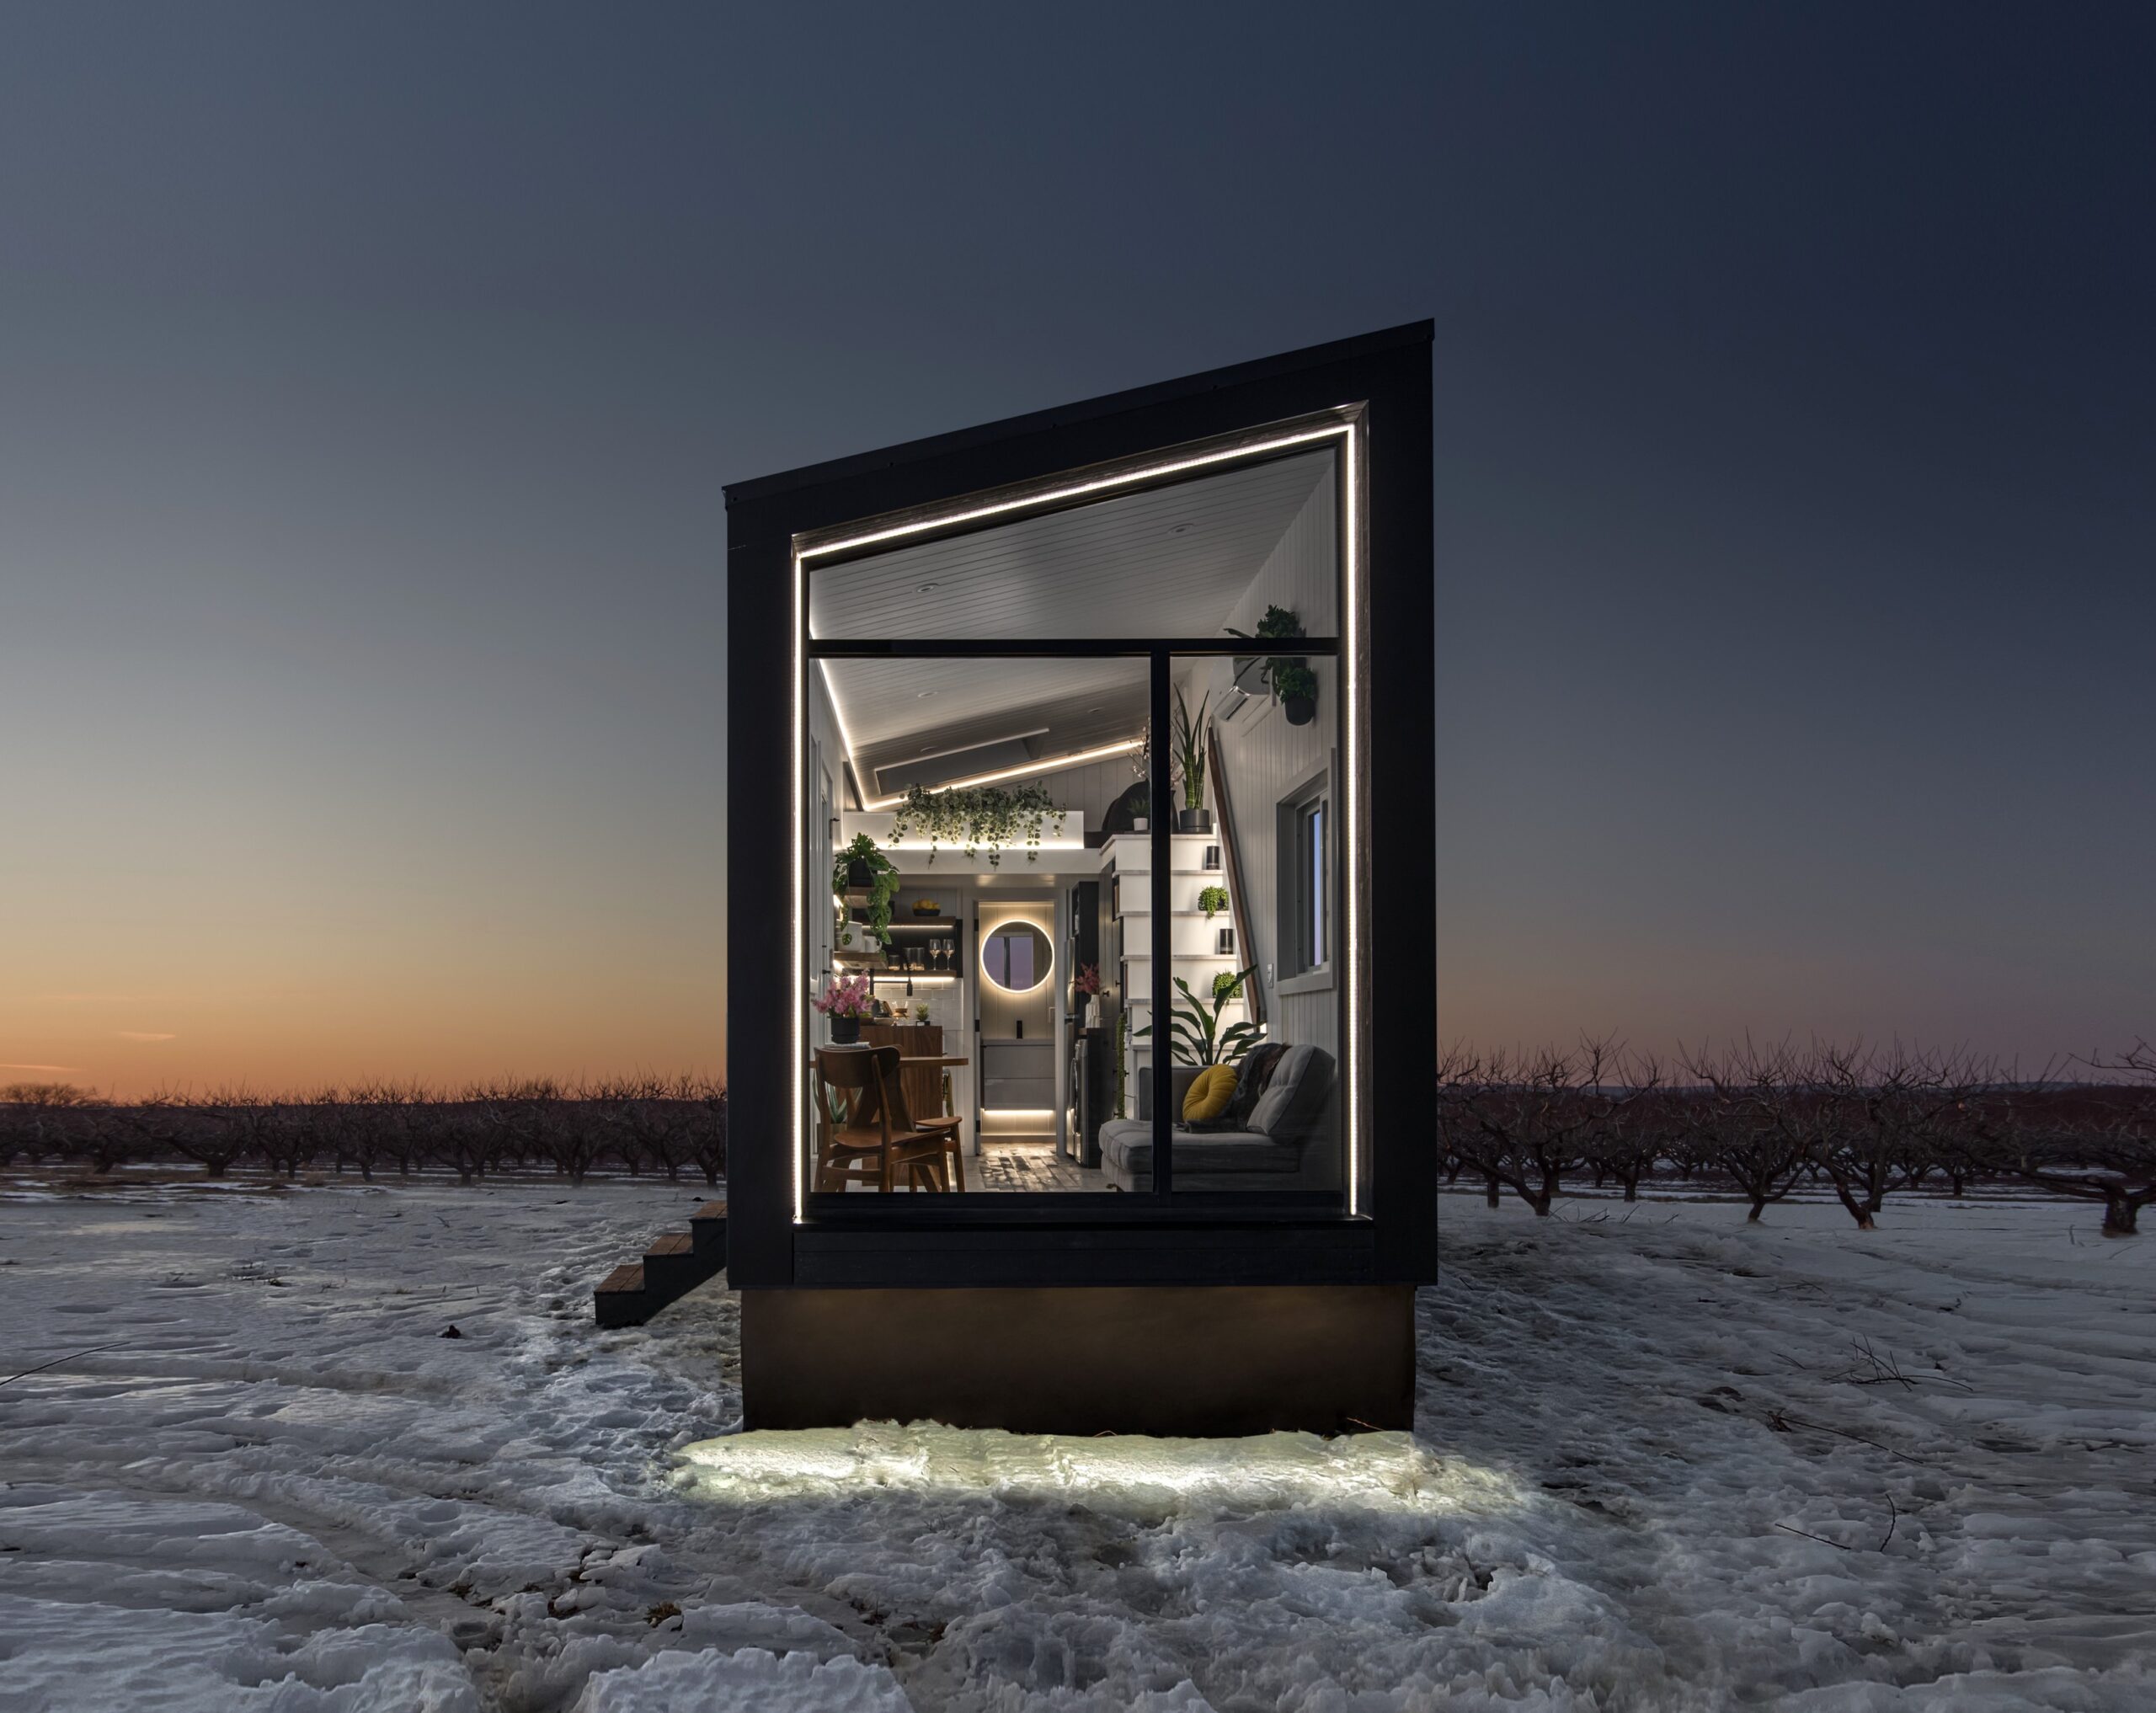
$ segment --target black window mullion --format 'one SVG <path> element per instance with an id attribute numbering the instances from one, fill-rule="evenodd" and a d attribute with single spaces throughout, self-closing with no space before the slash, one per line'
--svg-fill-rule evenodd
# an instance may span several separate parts
<path id="1" fill-rule="evenodd" d="M 1153 1183 L 1155 1195 L 1166 1195 L 1172 1189 L 1171 1035 L 1171 1027 L 1172 928 L 1171 869 L 1172 857 L 1171 779 L 1166 760 L 1170 728 L 1171 654 L 1157 646 L 1151 653 L 1150 696 L 1150 878 Z"/>
<path id="2" fill-rule="evenodd" d="M 1157 648 L 1175 655 L 1200 658 L 1296 656 L 1336 657 L 1340 652 L 1339 638 L 1331 637 L 1267 638 L 1225 637 L 1182 639 L 917 638 L 890 639 L 808 638 L 809 656 L 820 659 L 944 658 L 952 659 L 1148 657 Z"/>

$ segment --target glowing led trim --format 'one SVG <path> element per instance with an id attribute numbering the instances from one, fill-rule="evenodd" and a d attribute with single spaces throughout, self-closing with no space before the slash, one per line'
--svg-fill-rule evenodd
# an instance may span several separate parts
<path id="1" fill-rule="evenodd" d="M 819 660 L 818 664 L 824 684 L 826 699 L 830 707 L 846 757 L 854 774 L 857 789 L 861 788 L 863 776 L 831 676 L 828 661 Z M 801 562 L 797 555 L 796 563 L 798 568 Z"/>
<path id="2" fill-rule="evenodd" d="M 1352 1219 L 1358 1213 L 1358 1093 L 1362 1069 L 1359 1035 L 1359 969 L 1361 962 L 1358 903 L 1361 883 L 1357 829 L 1362 810 L 1358 734 L 1360 691 L 1357 658 L 1360 587 L 1358 529 L 1358 437 L 1351 424 L 1342 439 L 1346 497 L 1347 608 L 1342 661 L 1346 680 L 1346 774 L 1350 797 L 1346 823 L 1347 931 L 1346 981 L 1348 1080 L 1347 1099 L 1347 1171 L 1348 1213 Z"/>
<path id="3" fill-rule="evenodd" d="M 1334 424 L 1161 464 L 892 527 L 800 550 L 803 558 L 820 557 L 1022 510 L 1028 509 L 1143 482 L 1348 433 L 1349 424 Z"/>
<path id="4" fill-rule="evenodd" d="M 929 788 L 931 794 L 998 782 L 1011 779 L 1055 772 L 1134 752 L 1142 746 L 1142 739 L 1134 739 L 1053 758 L 1046 758 L 1018 766 L 959 778 Z M 903 793 L 883 798 L 865 804 L 867 811 L 880 812 L 893 808 L 906 800 Z"/>
<path id="5" fill-rule="evenodd" d="M 998 981 L 989 973 L 985 953 L 978 959 L 980 978 L 996 992 L 1018 996 L 1034 992 L 1050 979 L 1055 969 L 1054 936 L 1049 929 L 1029 919 L 1020 917 L 1009 917 L 996 921 L 983 931 L 984 940 L 1006 927 L 1022 926 L 1031 927 L 1040 935 L 1049 947 L 1049 964 L 1035 982 L 1022 989 L 1011 988 Z"/>
<path id="6" fill-rule="evenodd" d="M 805 603 L 806 569 L 802 554 L 792 553 L 792 965 L 800 979 L 810 980 L 805 921 L 806 775 L 805 738 L 808 722 Z M 797 992 L 790 1001 L 792 1044 L 788 1075 L 794 1224 L 805 1220 L 804 1153 L 807 1141 L 803 1110 L 803 1069 L 808 1058 L 804 1024 L 808 995 Z"/>
<path id="7" fill-rule="evenodd" d="M 1358 1210 L 1359 994 L 1356 885 L 1358 839 L 1355 822 L 1361 808 L 1353 772 L 1358 762 L 1358 675 L 1355 670 L 1360 562 L 1357 534 L 1357 433 L 1351 420 L 1167 462 L 793 551 L 795 613 L 793 650 L 795 697 L 794 864 L 793 910 L 796 967 L 806 973 L 807 951 L 802 911 L 805 775 L 805 561 L 808 559 L 1127 486 L 1338 436 L 1345 461 L 1348 611 L 1345 636 L 1348 701 L 1347 750 L 1352 813 L 1348 818 L 1348 1211 L 1352 1218 Z M 803 1090 L 797 1077 L 792 1094 L 795 1223 L 804 1221 Z M 942 790 L 1043 771 L 1037 766 L 947 784 Z M 796 1064 L 804 1062 L 806 1051 L 801 1006 L 796 1006 L 793 1026 Z M 1132 739 L 1118 754 L 1139 747 Z"/>

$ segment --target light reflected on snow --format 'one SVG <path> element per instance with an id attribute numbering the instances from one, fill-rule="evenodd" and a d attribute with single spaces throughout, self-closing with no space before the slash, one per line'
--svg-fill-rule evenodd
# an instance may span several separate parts
<path id="1" fill-rule="evenodd" d="M 840 1498 L 877 1489 L 945 1497 L 981 1494 L 1010 1500 L 1059 1500 L 1100 1509 L 1268 1509 L 1330 1505 L 1400 1512 L 1510 1509 L 1518 1502 L 1513 1483 L 1498 1472 L 1437 1454 L 1404 1433 L 1370 1433 L 1331 1438 L 1288 1431 L 1236 1438 L 1172 1438 L 1134 1435 L 1076 1437 L 884 1422 L 831 1429 L 758 1431 L 698 1442 L 681 1449 L 675 1483 L 696 1497 L 723 1502 L 766 1502 L 792 1497 Z"/>

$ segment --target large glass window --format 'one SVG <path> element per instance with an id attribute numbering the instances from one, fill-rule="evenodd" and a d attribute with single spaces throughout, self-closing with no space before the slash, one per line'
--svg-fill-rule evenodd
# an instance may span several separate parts
<path id="1" fill-rule="evenodd" d="M 1342 456 L 1337 431 L 1008 519 L 987 501 L 960 527 L 846 540 L 803 551 L 808 746 L 836 801 L 806 833 L 803 1197 L 913 1197 L 1049 1193 L 1103 1198 L 1294 1193 L 1337 1199 L 1343 1182 L 1339 1091 L 1344 1049 L 1336 898 L 1342 870 Z"/>

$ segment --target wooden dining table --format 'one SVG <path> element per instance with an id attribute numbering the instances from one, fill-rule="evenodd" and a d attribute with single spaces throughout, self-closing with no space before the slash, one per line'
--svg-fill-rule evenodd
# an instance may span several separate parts
<path id="1" fill-rule="evenodd" d="M 941 1025 L 865 1022 L 861 1026 L 861 1047 L 894 1046 L 899 1050 L 901 1084 L 909 1109 L 919 1117 L 932 1116 L 946 1111 L 942 1088 L 946 1070 L 970 1064 L 968 1056 L 942 1052 L 944 1031 Z"/>

